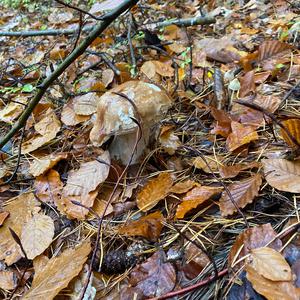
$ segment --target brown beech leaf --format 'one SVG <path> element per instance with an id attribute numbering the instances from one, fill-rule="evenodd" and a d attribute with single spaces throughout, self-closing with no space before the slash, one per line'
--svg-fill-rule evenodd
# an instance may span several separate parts
<path id="1" fill-rule="evenodd" d="M 61 115 L 61 119 L 62 123 L 68 126 L 74 126 L 78 124 L 82 123 L 90 119 L 90 116 L 84 115 L 79 115 L 75 113 L 74 108 L 74 102 L 72 98 L 69 102 L 64 105 L 62 111 Z"/>
<path id="2" fill-rule="evenodd" d="M 256 292 L 262 295 L 268 300 L 299 300 L 300 294 L 300 289 L 295 287 L 290 281 L 274 281 L 267 279 L 254 270 L 249 264 L 246 267 L 247 274 L 247 278 L 251 283 Z"/>
<path id="3" fill-rule="evenodd" d="M 33 213 L 37 213 L 41 206 L 32 193 L 24 193 L 14 199 L 11 199 L 8 205 L 5 206 L 5 210 L 10 213 L 9 217 L 0 228 L 0 260 L 4 260 L 7 265 L 10 265 L 16 262 L 23 256 L 21 251 L 19 247 L 13 238 L 10 232 L 9 228 L 13 229 L 14 232 L 20 237 L 23 225 L 28 222 L 31 218 Z"/>
<path id="4" fill-rule="evenodd" d="M 187 192 L 192 189 L 192 188 L 196 186 L 200 186 L 200 184 L 192 180 L 185 180 L 187 181 L 178 182 L 170 189 L 170 193 L 178 194 L 182 194 Z"/>
<path id="5" fill-rule="evenodd" d="M 300 119 L 289 119 L 284 121 L 283 120 L 282 124 L 289 132 L 298 143 L 300 144 Z M 281 127 L 280 131 L 282 136 L 285 141 L 290 147 L 294 148 L 298 147 L 291 139 L 283 129 Z"/>
<path id="6" fill-rule="evenodd" d="M 250 126 L 246 126 L 238 122 L 232 121 L 231 125 L 232 131 L 227 138 L 226 142 L 226 146 L 229 151 L 233 151 L 246 144 L 250 143 L 250 142 L 258 139 L 258 135 L 256 131 L 255 132 L 255 127 Z"/>
<path id="7" fill-rule="evenodd" d="M 54 236 L 54 223 L 51 217 L 44 215 L 36 214 L 23 226 L 21 236 L 21 242 L 26 254 L 29 259 L 33 259 L 37 256 L 41 254 L 48 248 L 51 243 Z"/>
<path id="8" fill-rule="evenodd" d="M 231 123 L 232 121 L 229 115 L 225 111 L 216 109 L 217 108 L 211 107 L 210 107 L 212 115 L 217 122 L 217 124 L 216 124 L 211 132 L 212 133 L 223 136 L 223 137 L 227 138 L 231 131 Z"/>
<path id="9" fill-rule="evenodd" d="M 176 273 L 173 264 L 167 262 L 163 262 L 163 258 L 160 252 L 156 252 L 149 258 L 144 262 L 136 266 L 131 272 L 129 276 L 129 281 L 131 286 L 141 291 L 144 297 L 142 298 L 145 299 L 160 296 L 173 290 L 175 286 L 176 282 Z"/>
<path id="10" fill-rule="evenodd" d="M 141 236 L 146 238 L 150 241 L 154 242 L 157 241 L 160 235 L 160 234 L 163 227 L 162 221 L 163 223 L 164 218 L 161 212 L 157 211 L 155 212 L 150 214 L 146 216 L 142 217 L 138 220 L 129 222 L 123 226 L 119 228 L 118 233 L 122 235 L 133 236 Z"/>
<path id="11" fill-rule="evenodd" d="M 163 149 L 170 155 L 174 155 L 176 153 L 175 152 L 181 144 L 181 143 L 177 135 L 174 134 L 173 126 L 165 126 L 161 128 L 161 132 L 159 137 L 159 141 Z"/>
<path id="12" fill-rule="evenodd" d="M 139 209 L 145 212 L 156 206 L 157 203 L 161 200 L 165 198 L 169 193 L 173 184 L 173 180 L 170 173 L 169 173 L 164 172 L 159 174 L 156 178 L 149 180 L 140 192 L 138 193 L 137 198 L 137 205 Z"/>
<path id="13" fill-rule="evenodd" d="M 277 235 L 270 224 L 268 223 L 244 230 L 243 232 L 239 234 L 236 240 L 231 248 L 228 259 L 229 266 L 232 266 L 233 263 L 250 253 L 250 250 L 267 246 L 271 248 L 276 250 L 280 250 L 282 246 L 281 240 L 275 238 Z"/>
<path id="14" fill-rule="evenodd" d="M 0 212 L 0 226 L 2 226 L 4 222 L 8 217 L 9 216 L 9 212 L 5 211 L 1 211 L 3 212 Z"/>
<path id="15" fill-rule="evenodd" d="M 211 171 L 216 172 L 218 172 L 219 168 L 222 164 L 222 162 L 224 158 L 220 156 L 216 155 L 205 155 L 203 160 L 202 156 L 201 158 L 200 156 L 193 159 L 193 166 L 198 169 L 202 169 L 205 173 L 211 173 Z M 205 162 L 204 160 L 205 158 Z"/>
<path id="16" fill-rule="evenodd" d="M 284 159 L 263 159 L 262 162 L 266 179 L 269 185 L 279 190 L 294 193 L 300 193 L 300 161 L 291 161 Z"/>
<path id="17" fill-rule="evenodd" d="M 241 171 L 247 170 L 253 168 L 257 168 L 261 165 L 257 162 L 251 162 L 247 164 L 239 164 L 228 166 L 220 166 L 219 171 L 222 178 L 233 178 L 237 176 Z"/>
<path id="18" fill-rule="evenodd" d="M 96 93 L 92 92 L 79 96 L 76 96 L 73 100 L 75 114 L 80 115 L 87 116 L 91 115 L 96 112 L 97 104 L 100 98 Z"/>
<path id="19" fill-rule="evenodd" d="M 264 247 L 260 248 L 257 248 L 250 251 L 251 254 L 249 259 L 251 267 L 262 276 L 267 279 L 274 281 L 292 281 L 293 279 L 291 268 L 280 252 L 268 247 Z"/>
<path id="20" fill-rule="evenodd" d="M 43 174 L 56 165 L 59 161 L 67 158 L 69 154 L 65 153 L 50 153 L 52 154 L 41 157 L 35 157 L 35 158 L 30 164 L 29 172 L 34 176 L 38 176 Z"/>
<path id="21" fill-rule="evenodd" d="M 178 205 L 176 212 L 176 218 L 180 219 L 184 218 L 185 214 L 196 207 L 212 197 L 213 196 L 221 192 L 223 188 L 222 187 L 218 187 L 200 186 L 201 187 L 196 187 L 189 191 L 183 199 L 183 202 Z"/>
<path id="22" fill-rule="evenodd" d="M 23 143 L 22 144 L 22 154 L 26 154 L 35 150 L 39 148 L 49 142 L 53 139 L 55 138 L 61 127 L 61 124 L 55 113 L 52 109 L 48 109 L 48 111 L 46 112 L 44 117 L 37 123 L 36 123 L 34 127 L 37 133 L 36 135 L 35 135 L 31 138 Z"/>
<path id="23" fill-rule="evenodd" d="M 272 58 L 273 57 L 285 51 L 294 48 L 290 45 L 276 40 L 273 40 L 269 41 L 265 41 L 259 46 L 258 53 L 258 60 L 261 61 Z"/>
<path id="24" fill-rule="evenodd" d="M 241 88 L 240 86 L 239 95 L 242 98 L 247 96 L 250 94 L 255 92 L 256 91 L 256 87 L 254 79 L 254 72 L 253 70 L 248 72 L 240 79 Z"/>
<path id="25" fill-rule="evenodd" d="M 51 170 L 44 175 L 42 175 L 37 177 L 34 183 L 34 188 L 38 199 L 46 203 L 53 204 L 57 205 L 57 203 L 60 199 L 63 187 L 63 184 L 60 178 L 60 176 L 58 172 L 54 170 Z"/>
<path id="26" fill-rule="evenodd" d="M 3 122 L 10 124 L 22 113 L 24 109 L 24 105 L 28 102 L 28 98 L 23 96 L 19 96 L 13 99 L 16 102 L 11 102 L 6 105 L 0 112 L 0 121 Z"/>
<path id="27" fill-rule="evenodd" d="M 35 299 L 36 300 L 52 300 L 63 288 L 67 287 L 69 283 L 73 278 L 79 274 L 83 266 L 86 261 L 91 249 L 90 243 L 86 242 L 74 249 L 69 249 L 65 250 L 62 254 L 57 257 L 52 257 L 44 267 L 41 272 L 39 272 L 35 275 L 31 286 L 27 293 L 23 297 L 22 299 L 27 300 Z"/>
<path id="28" fill-rule="evenodd" d="M 0 271 L 0 289 L 7 290 L 11 290 L 15 288 L 18 282 L 18 278 L 17 277 L 13 271 Z"/>
<path id="29" fill-rule="evenodd" d="M 232 200 L 226 191 L 223 191 L 222 196 L 220 200 L 220 208 L 222 216 L 226 216 L 231 215 L 235 212 L 238 212 L 235 206 L 232 202 L 233 199 L 239 208 L 244 208 L 247 204 L 251 203 L 258 194 L 262 182 L 262 178 L 260 174 L 257 174 L 253 176 L 238 182 L 235 182 L 229 185 L 227 189 L 231 192 Z"/>

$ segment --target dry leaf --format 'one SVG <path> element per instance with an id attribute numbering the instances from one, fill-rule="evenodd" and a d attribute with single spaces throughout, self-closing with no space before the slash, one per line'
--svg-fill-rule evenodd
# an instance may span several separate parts
<path id="1" fill-rule="evenodd" d="M 283 159 L 264 159 L 262 161 L 266 180 L 267 180 L 268 184 L 277 189 L 283 191 L 294 193 L 300 193 L 300 161 L 291 161 Z"/>
<path id="2" fill-rule="evenodd" d="M 49 216 L 38 214 L 36 214 L 23 226 L 21 236 L 21 242 L 26 254 L 29 259 L 33 259 L 37 256 L 41 254 L 48 248 L 51 243 L 54 236 L 54 224 L 53 220 Z"/>
<path id="3" fill-rule="evenodd" d="M 1 122 L 5 122 L 9 124 L 13 124 L 12 123 L 23 111 L 25 106 L 24 106 L 28 101 L 29 100 L 25 97 L 24 97 L 20 96 L 22 97 L 17 97 L 13 100 L 17 102 L 11 102 L 4 107 L 0 112 L 0 120 Z M 21 104 L 23 103 L 24 105 Z"/>
<path id="4" fill-rule="evenodd" d="M 254 80 L 254 72 L 253 70 L 248 72 L 240 79 L 241 88 L 240 86 L 239 95 L 242 98 L 247 96 L 252 93 L 255 93 L 256 89 L 256 86 Z"/>
<path id="5" fill-rule="evenodd" d="M 300 144 L 300 119 L 290 119 L 283 121 L 282 124 L 299 144 Z M 281 127 L 280 131 L 283 138 L 287 144 L 291 147 L 296 148 L 298 147 L 291 139 L 285 131 Z"/>
<path id="6" fill-rule="evenodd" d="M 192 180 L 187 180 L 182 182 L 178 182 L 170 189 L 170 193 L 178 194 L 182 194 L 187 192 L 192 189 L 192 188 L 196 186 L 200 186 L 201 185 Z"/>
<path id="7" fill-rule="evenodd" d="M 62 111 L 61 115 L 61 119 L 62 123 L 68 126 L 74 126 L 78 124 L 82 123 L 90 119 L 90 116 L 87 116 L 77 115 L 74 110 L 74 102 L 72 98 L 68 103 L 64 105 Z"/>
<path id="8" fill-rule="evenodd" d="M 300 294 L 300 289 L 293 286 L 292 282 L 286 281 L 279 282 L 277 281 L 272 281 L 267 279 L 262 276 L 257 272 L 251 266 L 247 265 L 246 268 L 247 274 L 247 278 L 251 283 L 254 289 L 260 294 L 264 296 L 268 300 L 299 300 Z"/>
<path id="9" fill-rule="evenodd" d="M 173 128 L 173 126 L 164 126 L 163 128 L 162 126 L 161 132 L 159 137 L 159 141 L 164 151 L 165 151 L 170 155 L 174 155 L 176 150 L 180 147 L 181 143 L 177 135 L 175 135 Z"/>
<path id="10" fill-rule="evenodd" d="M 92 92 L 79 96 L 75 97 L 73 100 L 74 110 L 75 114 L 80 115 L 87 116 L 91 115 L 96 112 L 97 108 L 97 104 L 100 98 L 96 93 Z"/>
<path id="11" fill-rule="evenodd" d="M 129 278 L 130 285 L 142 291 L 143 295 L 143 299 L 161 296 L 173 290 L 175 286 L 176 282 L 176 274 L 174 266 L 170 262 L 165 263 L 162 261 L 161 252 L 156 252 L 149 258 L 141 264 L 136 266 L 130 273 Z"/>
<path id="12" fill-rule="evenodd" d="M 272 40 L 270 41 L 266 41 L 262 43 L 259 47 L 258 52 L 258 60 L 261 61 L 269 59 L 287 50 L 289 50 L 293 48 L 292 46 L 286 43 L 281 42 L 276 40 Z"/>
<path id="13" fill-rule="evenodd" d="M 0 260 L 4 260 L 7 265 L 10 265 L 16 262 L 23 256 L 21 251 L 19 247 L 13 238 L 9 230 L 10 227 L 18 236 L 20 236 L 23 225 L 31 219 L 33 213 L 37 212 L 40 209 L 39 204 L 32 193 L 24 193 L 14 199 L 11 199 L 8 205 L 5 206 L 5 210 L 10 213 L 9 217 L 0 228 Z"/>
<path id="14" fill-rule="evenodd" d="M 74 249 L 68 249 L 64 251 L 60 256 L 56 257 L 52 257 L 44 267 L 43 272 L 39 272 L 34 278 L 31 286 L 28 292 L 23 296 L 22 300 L 51 300 L 63 289 L 68 286 L 69 282 L 76 276 L 79 274 L 83 266 L 86 261 L 91 249 L 90 243 L 86 242 Z"/>
<path id="15" fill-rule="evenodd" d="M 51 14 L 48 17 L 48 21 L 53 24 L 64 24 L 69 21 L 72 20 L 73 16 L 72 12 L 65 10 L 67 9 L 62 10 L 58 8 L 57 9 L 53 9 Z"/>
<path id="16" fill-rule="evenodd" d="M 12 290 L 16 287 L 17 283 L 18 282 L 17 277 L 14 272 L 10 271 L 0 271 L 0 289 L 5 290 Z"/>
<path id="17" fill-rule="evenodd" d="M 63 185 L 58 172 L 54 170 L 51 170 L 44 175 L 42 175 L 37 177 L 34 183 L 34 188 L 37 196 L 39 200 L 46 203 L 58 205 L 57 204 L 61 196 Z"/>
<path id="18" fill-rule="evenodd" d="M 155 178 L 150 180 L 137 195 L 137 205 L 139 209 L 146 212 L 147 211 L 154 207 L 155 207 L 158 202 L 166 197 L 169 193 L 173 184 L 173 180 L 170 173 L 169 173 L 163 172 L 165 173 L 161 173 Z"/>
<path id="19" fill-rule="evenodd" d="M 61 126 L 60 122 L 52 109 L 49 109 L 45 114 L 45 115 L 39 122 L 35 124 L 34 128 L 38 134 L 37 134 L 28 140 L 23 143 L 22 144 L 22 154 L 25 154 L 33 151 L 39 148 L 54 139 L 59 131 Z"/>
<path id="20" fill-rule="evenodd" d="M 217 124 L 216 124 L 211 132 L 212 133 L 223 136 L 223 137 L 227 138 L 231 131 L 231 123 L 232 121 L 230 117 L 225 111 L 216 109 L 215 107 L 210 107 L 211 113 L 214 118 L 217 122 Z"/>
<path id="21" fill-rule="evenodd" d="M 232 203 L 232 199 L 235 203 L 238 208 L 244 208 L 247 204 L 251 203 L 258 194 L 260 187 L 262 183 L 262 178 L 260 174 L 255 175 L 242 181 L 232 183 L 228 187 L 231 197 L 228 195 L 227 191 L 224 191 L 220 200 L 220 208 L 222 216 L 226 216 L 231 215 L 235 212 L 237 212 L 236 206 Z"/>
<path id="22" fill-rule="evenodd" d="M 9 216 L 9 212 L 5 211 L 1 212 L 0 213 L 0 226 L 2 226 L 4 222 L 8 217 Z"/>
<path id="23" fill-rule="evenodd" d="M 213 196 L 221 192 L 223 188 L 221 187 L 217 187 L 199 186 L 201 187 L 196 187 L 189 191 L 183 199 L 183 202 L 178 205 L 176 212 L 176 218 L 180 218 L 178 219 L 184 218 L 185 214 L 196 207 L 212 197 Z"/>
<path id="24" fill-rule="evenodd" d="M 216 172 L 218 172 L 220 166 L 222 166 L 222 163 L 223 157 L 216 155 L 217 156 L 211 155 L 206 155 L 204 156 L 205 160 L 201 157 L 196 157 L 193 161 L 193 166 L 198 169 L 202 169 L 203 171 L 207 173 L 211 173 L 211 171 Z"/>
<path id="25" fill-rule="evenodd" d="M 29 172 L 35 177 L 41 175 L 47 171 L 55 166 L 59 161 L 67 158 L 69 154 L 61 152 L 63 153 L 55 153 L 57 154 L 52 153 L 49 155 L 42 157 L 35 157 L 35 158 L 30 164 Z"/>
<path id="26" fill-rule="evenodd" d="M 231 125 L 232 131 L 227 138 L 226 142 L 226 146 L 228 150 L 232 152 L 233 151 L 246 144 L 250 143 L 250 142 L 258 139 L 258 135 L 256 131 L 255 132 L 255 127 L 250 126 L 246 126 L 238 122 L 232 121 Z"/>
<path id="27" fill-rule="evenodd" d="M 111 82 L 112 84 L 115 75 L 113 71 L 110 69 L 106 69 L 102 71 L 102 82 L 106 88 Z"/>
<path id="28" fill-rule="evenodd" d="M 236 240 L 231 248 L 228 259 L 229 266 L 232 266 L 232 264 L 241 258 L 246 256 L 251 251 L 249 250 L 267 246 L 276 250 L 280 250 L 282 246 L 282 240 L 276 239 L 277 233 L 273 230 L 272 226 L 268 223 L 244 230 L 243 232 L 239 234 Z"/>
<path id="29" fill-rule="evenodd" d="M 247 170 L 253 168 L 257 168 L 261 165 L 257 162 L 250 162 L 247 164 L 239 164 L 228 166 L 220 166 L 220 167 L 219 171 L 222 178 L 233 178 L 237 176 L 241 171 Z"/>
<path id="30" fill-rule="evenodd" d="M 136 221 L 132 221 L 119 228 L 118 233 L 122 235 L 133 236 L 141 236 L 146 238 L 150 241 L 154 242 L 157 241 L 160 235 L 163 226 L 162 222 L 164 221 L 164 218 L 161 212 L 157 211 L 155 212 L 143 217 Z"/>
<path id="31" fill-rule="evenodd" d="M 292 281 L 293 279 L 291 268 L 280 252 L 277 251 L 271 248 L 265 247 L 250 250 L 251 255 L 249 259 L 251 267 L 262 276 L 267 279 L 274 281 Z"/>

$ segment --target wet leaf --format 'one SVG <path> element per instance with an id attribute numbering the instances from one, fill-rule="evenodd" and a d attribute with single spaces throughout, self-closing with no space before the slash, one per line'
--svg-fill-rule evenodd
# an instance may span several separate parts
<path id="1" fill-rule="evenodd" d="M 181 144 L 181 143 L 177 135 L 175 135 L 173 128 L 173 126 L 164 126 L 163 128 L 162 126 L 161 132 L 159 137 L 159 141 L 163 149 L 170 155 L 174 155 L 176 153 L 175 152 Z"/>
<path id="2" fill-rule="evenodd" d="M 194 187 L 199 185 L 199 186 L 201 185 L 192 180 L 185 180 L 187 181 L 178 182 L 170 189 L 170 193 L 178 194 L 182 194 L 187 192 L 193 188 Z"/>
<path id="3" fill-rule="evenodd" d="M 155 207 L 158 202 L 166 197 L 169 193 L 173 184 L 173 180 L 170 173 L 169 173 L 163 172 L 165 173 L 160 173 L 156 178 L 149 180 L 140 192 L 138 193 L 137 198 L 137 205 L 139 209 L 146 212 L 147 211 L 154 207 Z"/>
<path id="4" fill-rule="evenodd" d="M 254 71 L 249 71 L 242 77 L 240 81 L 241 85 L 239 92 L 239 96 L 242 98 L 247 96 L 250 94 L 255 92 L 256 90 L 256 86 L 254 80 Z"/>
<path id="5" fill-rule="evenodd" d="M 184 218 L 185 214 L 191 210 L 195 208 L 209 199 L 213 196 L 221 192 L 223 188 L 221 187 L 217 187 L 199 186 L 201 187 L 196 187 L 194 188 L 186 194 L 183 199 L 183 202 L 178 205 L 176 212 L 176 218 L 180 218 L 178 219 Z"/>
<path id="6" fill-rule="evenodd" d="M 294 193 L 300 193 L 300 161 L 291 161 L 283 159 L 263 159 L 262 162 L 266 179 L 269 185 L 279 190 Z"/>
<path id="7" fill-rule="evenodd" d="M 9 217 L 0 228 L 0 260 L 4 260 L 7 265 L 10 265 L 16 262 L 23 256 L 21 251 L 19 247 L 13 238 L 9 230 L 10 227 L 19 237 L 21 234 L 22 228 L 24 224 L 28 222 L 31 218 L 33 213 L 37 212 L 40 209 L 39 204 L 32 193 L 25 193 L 13 199 L 11 199 L 9 204 L 5 206 L 5 210 L 10 213 Z"/>
<path id="8" fill-rule="evenodd" d="M 5 221 L 8 217 L 9 216 L 9 212 L 5 211 L 1 212 L 0 213 L 0 226 L 2 226 Z"/>
<path id="9" fill-rule="evenodd" d="M 255 132 L 255 127 L 250 126 L 246 126 L 240 123 L 233 121 L 232 121 L 231 125 L 232 131 L 227 138 L 226 142 L 226 146 L 229 151 L 233 151 L 244 145 L 249 143 L 258 139 L 258 135 L 256 131 Z"/>
<path id="10" fill-rule="evenodd" d="M 222 216 L 226 216 L 231 215 L 235 212 L 238 212 L 235 206 L 232 202 L 233 199 L 237 207 L 244 208 L 247 204 L 251 203 L 258 194 L 260 187 L 262 183 L 262 178 L 260 174 L 257 174 L 253 176 L 238 182 L 235 182 L 229 185 L 228 188 L 232 197 L 232 200 L 228 195 L 227 191 L 223 191 L 222 196 L 220 200 L 220 208 Z"/>
<path id="11" fill-rule="evenodd" d="M 48 248 L 51 243 L 54 236 L 54 224 L 53 220 L 49 216 L 38 214 L 36 214 L 23 226 L 21 236 L 21 242 L 26 254 L 29 259 L 33 259 L 37 256 L 41 254 Z"/>
<path id="12" fill-rule="evenodd" d="M 57 257 L 52 257 L 44 267 L 42 272 L 37 273 L 33 280 L 32 284 L 28 292 L 24 295 L 23 299 L 26 300 L 32 299 L 39 300 L 52 300 L 63 288 L 67 287 L 69 283 L 73 278 L 79 274 L 83 266 L 86 261 L 91 249 L 90 243 L 86 242 L 76 248 L 64 250 L 62 254 Z"/>
<path id="13" fill-rule="evenodd" d="M 232 266 L 232 264 L 240 259 L 250 253 L 251 249 L 261 248 L 267 246 L 271 248 L 276 250 L 280 250 L 282 246 L 282 240 L 276 239 L 277 233 L 273 230 L 272 226 L 268 223 L 251 228 L 245 230 L 237 236 L 236 240 L 231 248 L 228 259 L 229 266 Z"/>
<path id="14" fill-rule="evenodd" d="M 230 117 L 225 111 L 216 109 L 217 108 L 211 107 L 211 113 L 214 118 L 217 122 L 217 124 L 216 124 L 211 132 L 222 136 L 226 138 L 227 138 L 231 131 L 231 123 L 232 121 Z"/>
<path id="15" fill-rule="evenodd" d="M 292 283 L 288 281 L 284 281 L 280 282 L 269 280 L 262 276 L 257 272 L 248 264 L 246 267 L 247 274 L 247 278 L 251 283 L 254 289 L 260 294 L 264 296 L 268 300 L 298 300 L 300 296 L 300 289 L 296 288 Z"/>
<path id="16" fill-rule="evenodd" d="M 281 253 L 271 248 L 265 247 L 260 248 L 252 249 L 250 259 L 249 257 L 251 267 L 262 276 L 267 279 L 274 281 L 292 281 L 293 277 L 292 276 L 292 272 L 290 266 L 281 254 Z"/>
<path id="17" fill-rule="evenodd" d="M 153 242 L 157 241 L 160 235 L 163 226 L 162 222 L 164 221 L 164 218 L 161 212 L 157 211 L 155 212 L 143 217 L 136 221 L 131 221 L 119 228 L 118 233 L 122 235 L 133 236 L 140 236 L 144 237 Z"/>
<path id="18" fill-rule="evenodd" d="M 173 290 L 175 286 L 176 282 L 176 275 L 174 267 L 171 263 L 164 263 L 163 260 L 162 253 L 156 252 L 142 264 L 138 265 L 131 271 L 129 279 L 130 284 L 135 288 L 141 291 L 144 297 L 147 298 L 157 297 L 169 292 Z"/>
<path id="19" fill-rule="evenodd" d="M 282 124 L 289 132 L 298 143 L 300 144 L 300 119 L 289 119 L 284 121 L 283 120 Z M 290 138 L 285 131 L 281 128 L 280 131 L 283 138 L 288 145 L 293 148 L 297 148 L 298 147 Z"/>
<path id="20" fill-rule="evenodd" d="M 251 162 L 247 164 L 237 164 L 229 166 L 220 166 L 219 171 L 222 178 L 233 178 L 237 176 L 241 171 L 247 170 L 253 168 L 257 168 L 261 165 L 257 162 Z"/>
<path id="21" fill-rule="evenodd" d="M 196 157 L 193 161 L 193 166 L 198 169 L 202 169 L 205 173 L 211 173 L 211 171 L 216 172 L 214 171 L 218 172 L 220 166 L 222 166 L 222 163 L 223 157 L 216 155 L 217 156 L 210 155 L 206 155 L 205 154 L 204 159 L 201 157 Z"/>

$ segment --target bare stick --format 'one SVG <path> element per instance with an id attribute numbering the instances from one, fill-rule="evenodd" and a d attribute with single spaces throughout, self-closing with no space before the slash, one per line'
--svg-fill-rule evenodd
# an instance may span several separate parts
<path id="1" fill-rule="evenodd" d="M 41 99 L 49 86 L 75 61 L 102 32 L 119 16 L 127 10 L 136 4 L 140 0 L 125 0 L 120 6 L 103 16 L 103 21 L 95 27 L 92 31 L 68 57 L 59 65 L 57 69 L 44 80 L 34 98 L 30 102 L 27 107 L 23 112 L 20 117 L 10 130 L 0 141 L 0 149 L 22 128 L 34 109 Z"/>

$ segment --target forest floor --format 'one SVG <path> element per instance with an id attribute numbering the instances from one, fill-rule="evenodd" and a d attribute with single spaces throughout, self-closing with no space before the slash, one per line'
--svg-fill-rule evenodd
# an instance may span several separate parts
<path id="1" fill-rule="evenodd" d="M 225 1 L 151 1 L 108 0 L 88 5 L 75 0 L 66 3 L 58 0 L 41 2 L 20 1 L 16 8 L 0 5 L 0 150 L 0 299 L 123 299 L 238 299 L 300 300 L 300 196 L 300 1 L 275 0 Z"/>

